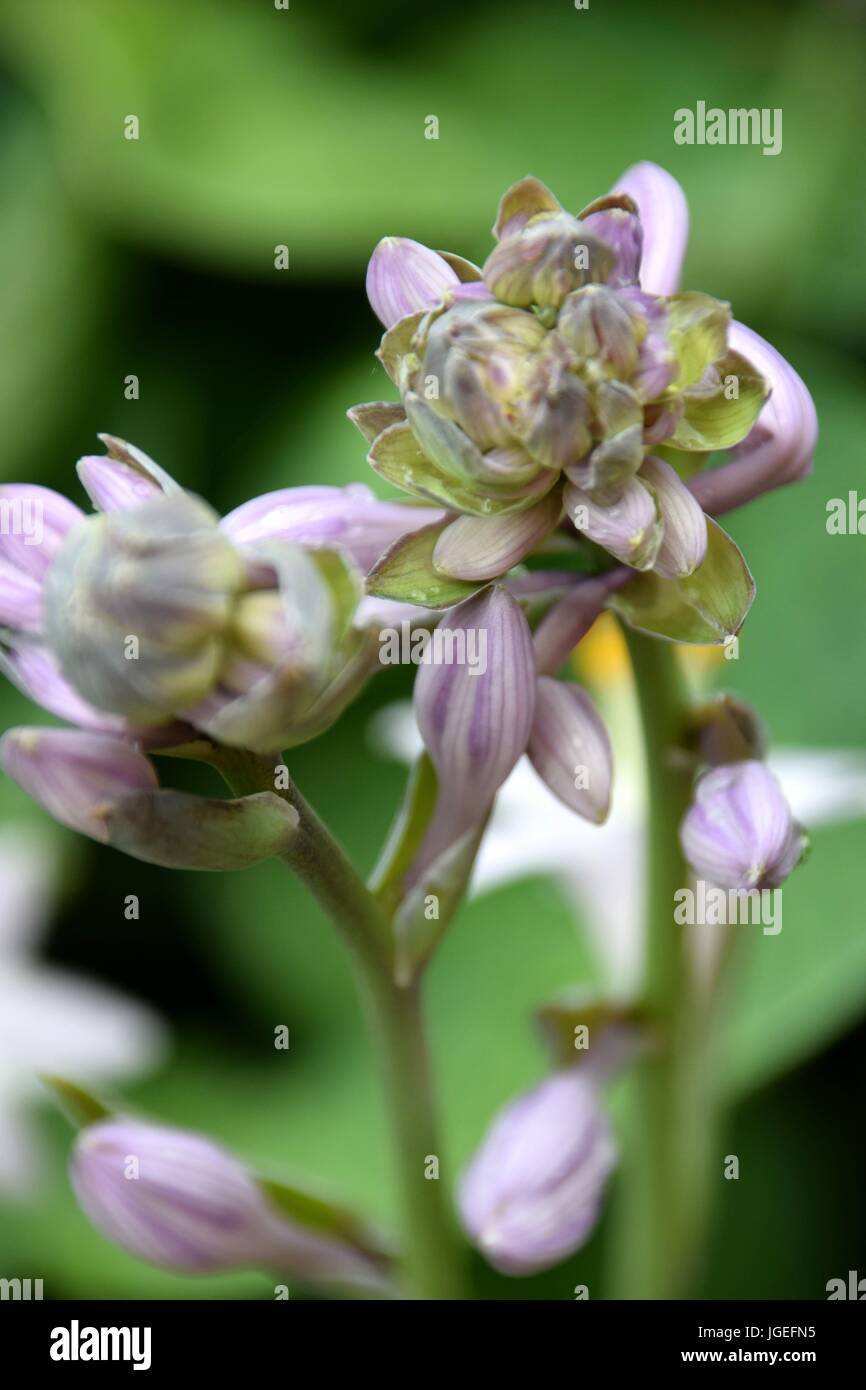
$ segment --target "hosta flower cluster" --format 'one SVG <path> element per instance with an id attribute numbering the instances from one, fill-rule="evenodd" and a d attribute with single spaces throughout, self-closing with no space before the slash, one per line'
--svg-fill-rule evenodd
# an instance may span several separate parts
<path id="1" fill-rule="evenodd" d="M 730 306 L 702 293 L 655 293 L 639 283 L 644 233 L 637 201 L 624 189 L 599 199 L 572 217 L 540 181 L 528 177 L 504 194 L 494 229 L 497 244 L 481 270 L 462 259 L 393 238 L 377 247 L 367 279 L 372 304 L 387 327 L 378 355 L 401 394 L 401 405 L 374 403 L 353 408 L 352 419 L 372 441 L 370 463 L 381 475 L 405 490 L 462 514 L 443 524 L 431 556 L 436 572 L 464 580 L 494 579 L 542 545 L 565 517 L 586 538 L 629 566 L 671 578 L 692 575 L 707 553 L 707 528 L 703 510 L 683 480 L 709 452 L 741 443 L 754 424 L 769 391 L 761 374 L 729 341 Z M 674 450 L 680 471 L 657 452 Z"/>

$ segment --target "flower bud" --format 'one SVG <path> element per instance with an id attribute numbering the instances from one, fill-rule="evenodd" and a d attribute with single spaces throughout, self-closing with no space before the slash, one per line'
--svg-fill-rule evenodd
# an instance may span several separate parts
<path id="1" fill-rule="evenodd" d="M 95 839 L 107 843 L 109 837 L 105 819 L 106 809 L 122 798 L 155 791 L 158 785 L 156 774 L 149 760 L 129 743 L 109 734 L 52 728 L 13 728 L 0 739 L 0 763 L 7 774 L 57 821 Z"/>
<path id="2" fill-rule="evenodd" d="M 537 683 L 535 714 L 527 752 L 536 772 L 560 800 L 583 817 L 597 824 L 604 823 L 609 812 L 613 765 L 612 749 L 605 725 L 588 694 L 579 685 L 542 676 Z"/>
<path id="3" fill-rule="evenodd" d="M 364 484 L 351 484 L 343 488 L 323 486 L 286 488 L 265 494 L 242 505 L 223 518 L 219 529 L 237 545 L 248 545 L 273 538 L 294 541 L 309 547 L 340 547 L 348 552 L 362 571 L 367 572 L 395 540 L 412 531 L 436 521 L 442 514 L 429 508 L 391 501 L 380 501 Z"/>
<path id="4" fill-rule="evenodd" d="M 585 458 L 566 467 L 567 475 L 576 486 L 592 493 L 598 502 L 614 502 L 639 469 L 644 457 L 643 436 L 643 413 L 639 398 L 631 387 L 619 381 L 601 381 L 594 390 L 593 399 L 596 433 L 601 436 L 600 440 Z"/>
<path id="5" fill-rule="evenodd" d="M 514 431 L 530 455 L 546 468 L 558 471 L 576 464 L 586 456 L 593 443 L 589 428 L 590 400 L 586 385 L 572 370 L 573 356 L 557 333 L 549 333 L 542 348 L 528 365 L 521 394 L 514 407 Z"/>
<path id="6" fill-rule="evenodd" d="M 663 529 L 653 493 L 638 479 L 632 479 L 626 486 L 617 501 L 607 506 L 597 503 L 589 493 L 567 483 L 564 491 L 564 503 L 566 511 L 578 531 L 633 568 L 643 570 L 652 568 L 662 540 Z"/>
<path id="7" fill-rule="evenodd" d="M 585 284 L 604 282 L 613 268 L 615 259 L 613 251 L 590 229 L 568 213 L 561 212 L 530 219 L 522 229 L 500 241 L 484 265 L 484 280 L 489 290 L 504 303 L 521 307 L 533 306 L 558 308 L 569 292 Z"/>
<path id="8" fill-rule="evenodd" d="M 559 1072 L 507 1106 L 495 1120 L 462 1179 L 458 1198 L 461 1218 L 468 1235 L 494 1266 L 504 1274 L 522 1276 L 553 1267 L 583 1245 L 595 1226 L 606 1181 L 616 1162 L 616 1151 L 607 1118 L 602 1111 L 593 1079 L 574 1069 Z"/>
<path id="9" fill-rule="evenodd" d="M 650 484 L 653 489 L 663 525 L 662 541 L 652 566 L 655 572 L 666 578 L 680 578 L 693 574 L 705 557 L 707 546 L 707 525 L 705 515 L 700 505 L 672 467 L 660 458 L 648 456 L 642 465 L 639 476 Z"/>
<path id="10" fill-rule="evenodd" d="M 458 304 L 432 321 L 426 340 L 417 382 L 419 393 L 437 410 L 457 422 L 482 450 L 511 443 L 513 434 L 510 424 L 510 400 L 519 394 L 529 358 L 541 346 L 547 334 L 535 315 L 497 303 Z M 428 395 L 429 383 L 437 385 L 435 395 Z"/>
<path id="11" fill-rule="evenodd" d="M 582 371 L 592 379 L 618 378 L 624 380 L 630 378 L 637 367 L 639 347 L 646 334 L 646 323 L 624 298 L 606 286 L 590 285 L 571 293 L 564 302 L 557 321 L 557 332 L 578 357 Z"/>
<path id="12" fill-rule="evenodd" d="M 455 841 L 486 814 L 498 790 L 527 746 L 534 711 L 536 674 L 530 630 L 519 604 L 502 588 L 494 586 L 450 609 L 439 625 L 436 633 L 453 634 L 451 661 L 421 666 L 415 681 L 414 706 L 419 729 L 438 776 L 439 796 L 423 859 L 427 859 Z M 464 646 L 464 660 L 459 660 L 461 642 Z"/>
<path id="13" fill-rule="evenodd" d="M 386 328 L 390 328 L 402 318 L 437 304 L 447 292 L 460 284 L 459 277 L 448 263 L 434 251 L 409 238 L 385 237 L 377 245 L 369 262 L 366 280 L 367 295 L 374 312 Z"/>
<path id="14" fill-rule="evenodd" d="M 71 1182 L 84 1213 L 107 1238 L 139 1258 L 180 1273 L 210 1274 L 228 1270 L 258 1268 L 323 1281 L 374 1283 L 379 1279 L 372 1260 L 339 1236 L 287 1219 L 238 1160 L 208 1139 L 196 1134 L 113 1117 L 84 1127 L 77 1138 L 71 1162 Z"/>
<path id="15" fill-rule="evenodd" d="M 45 590 L 45 632 L 67 678 L 90 703 L 140 722 L 156 722 L 191 705 L 213 688 L 223 655 L 223 644 L 236 594 L 243 580 L 243 565 L 228 539 L 218 532 L 215 516 L 205 504 L 185 493 L 149 499 L 133 509 L 90 518 L 66 540 L 49 572 Z"/>
<path id="16" fill-rule="evenodd" d="M 588 227 L 608 245 L 614 253 L 615 260 L 607 282 L 614 287 L 629 286 L 637 283 L 640 267 L 643 243 L 643 230 L 635 202 L 625 194 L 614 193 L 595 201 L 582 211 L 579 216 L 582 223 Z"/>
<path id="17" fill-rule="evenodd" d="M 800 860 L 808 843 L 804 831 L 795 821 L 777 779 L 761 761 L 749 760 L 715 768 L 702 776 L 696 786 L 694 800 L 679 830 L 683 854 L 698 876 L 722 888 L 749 889 L 773 888 L 783 883 Z"/>
<path id="18" fill-rule="evenodd" d="M 439 572 L 466 579 L 491 579 L 502 575 L 519 562 L 547 537 L 561 516 L 561 501 L 558 493 L 550 493 L 535 506 L 523 512 L 507 513 L 493 518 L 458 517 L 445 528 L 435 546 L 433 558 L 434 566 Z"/>
<path id="19" fill-rule="evenodd" d="M 64 497 L 45 487 L 27 484 L 8 484 L 0 486 L 0 625 L 19 632 L 38 633 L 42 622 L 43 583 L 54 556 L 68 533 L 83 519 L 83 513 Z"/>

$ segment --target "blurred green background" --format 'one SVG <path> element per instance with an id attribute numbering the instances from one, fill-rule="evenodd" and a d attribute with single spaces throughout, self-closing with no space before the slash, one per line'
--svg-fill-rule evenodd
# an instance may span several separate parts
<path id="1" fill-rule="evenodd" d="M 403 234 L 483 260 L 498 197 L 520 175 L 536 173 L 574 210 L 608 188 L 624 167 L 644 157 L 668 166 L 686 189 L 693 223 L 684 284 L 719 295 L 792 359 L 814 393 L 823 429 L 813 478 L 730 519 L 760 587 L 737 663 L 726 664 L 725 682 L 759 704 L 777 744 L 853 748 L 866 744 L 865 537 L 826 535 L 825 502 L 865 485 L 866 201 L 858 184 L 866 106 L 864 12 L 857 0 L 801 4 L 766 0 L 702 7 L 670 0 L 592 0 L 584 13 L 565 0 L 344 5 L 256 0 L 5 0 L 0 13 L 0 480 L 33 479 L 80 495 L 71 469 L 102 429 L 133 440 L 223 511 L 276 485 L 373 480 L 345 407 L 389 392 L 372 353 L 379 335 L 363 291 L 366 257 L 383 233 Z M 317 1177 L 385 1221 L 393 1214 L 378 1090 L 346 966 L 324 920 L 279 865 L 227 877 L 167 875 L 52 828 L 66 865 L 46 955 L 145 999 L 171 1023 L 174 1044 L 162 1069 L 127 1092 L 131 1102 L 168 1120 L 208 1130 L 253 1159 Z M 698 1292 L 717 1297 L 823 1298 L 827 1279 L 866 1266 L 862 1081 L 866 1031 L 866 859 L 862 821 L 818 831 L 811 860 L 786 891 L 784 934 L 746 960 L 726 1042 L 726 1071 L 735 1099 L 722 1150 L 740 1155 L 741 1181 L 723 1183 L 713 1244 Z M 569 902 L 541 877 L 504 888 L 463 910 L 430 974 L 432 1026 L 451 1162 L 463 1164 L 500 1103 L 543 1074 L 546 1062 L 529 1020 L 532 1007 L 565 983 L 591 979 L 595 969 Z M 0 1275 L 42 1277 L 51 1297 L 271 1297 L 271 1281 L 255 1276 L 189 1281 L 146 1268 L 106 1244 L 75 1208 L 64 1173 L 70 1134 L 47 1107 L 38 1119 L 47 1169 L 35 1201 L 0 1201 Z M 372 863 L 402 784 L 402 769 L 373 755 L 365 731 L 375 708 L 410 691 L 407 671 L 387 671 L 328 737 L 292 755 L 291 770 L 364 869 Z M 702 99 L 709 105 L 783 108 L 784 152 L 674 146 L 673 111 Z M 579 1282 L 600 1293 L 606 1224 L 567 1267 L 529 1281 L 505 1281 L 475 1261 L 478 1292 L 489 1297 L 568 1297 Z M 2 824 L 46 819 L 5 779 L 0 786 Z M 3 685 L 0 725 L 35 721 L 24 700 Z M 290 1052 L 273 1050 L 273 1028 L 291 1027 Z M 140 896 L 140 921 L 124 920 L 124 897 Z M 289 246 L 290 270 L 273 268 L 278 244 Z M 124 399 L 124 378 L 139 377 L 140 399 Z M 140 118 L 138 141 L 122 136 L 128 114 Z M 424 139 L 426 116 L 439 117 L 439 140 Z"/>

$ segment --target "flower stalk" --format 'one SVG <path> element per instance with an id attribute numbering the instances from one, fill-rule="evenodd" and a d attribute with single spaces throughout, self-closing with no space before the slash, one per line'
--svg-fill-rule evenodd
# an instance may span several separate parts
<path id="1" fill-rule="evenodd" d="M 682 928 L 674 923 L 674 895 L 688 880 L 677 833 L 691 798 L 691 768 L 686 753 L 690 703 L 676 663 L 674 647 L 625 628 L 640 706 L 646 758 L 648 816 L 643 1003 L 653 1034 L 653 1046 L 636 1067 L 634 1081 L 633 1144 L 626 1146 L 615 1295 L 626 1298 L 672 1298 L 681 1296 L 688 1285 L 705 1220 L 706 1160 L 711 1081 L 707 1074 L 707 1032 L 698 1016 L 699 1006 Z"/>
<path id="2" fill-rule="evenodd" d="M 459 1299 L 462 1279 L 460 1254 L 441 1178 L 427 1176 L 428 1163 L 435 1158 L 437 1174 L 442 1158 L 420 980 L 402 987 L 394 981 L 393 938 L 388 917 L 331 834 L 292 781 L 288 788 L 278 793 L 299 813 L 298 828 L 282 858 L 299 876 L 333 924 L 352 958 L 356 981 L 377 1049 L 381 1079 L 392 1136 L 394 1167 L 402 1212 L 406 1284 L 410 1297 L 427 1300 Z M 217 765 L 237 796 L 274 787 L 273 760 L 221 748 Z"/>

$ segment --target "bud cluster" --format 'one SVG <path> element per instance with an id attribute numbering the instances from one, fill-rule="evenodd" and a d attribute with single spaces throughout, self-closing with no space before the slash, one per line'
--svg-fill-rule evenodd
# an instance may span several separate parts
<path id="1" fill-rule="evenodd" d="M 393 237 L 380 244 L 371 259 L 367 291 L 387 330 L 378 354 L 400 392 L 402 407 L 358 406 L 350 414 L 372 443 L 370 461 L 374 469 L 409 492 L 473 519 L 450 544 L 446 536 L 434 561 L 439 571 L 461 579 L 478 577 L 476 555 L 494 521 L 525 519 L 517 544 L 484 577 L 497 578 L 568 518 L 578 533 L 630 567 L 674 578 L 690 575 L 700 565 L 707 547 L 706 517 L 675 468 L 654 451 L 699 455 L 736 444 L 749 433 L 767 397 L 767 387 L 746 359 L 729 349 L 730 306 L 700 293 L 653 294 L 638 283 L 644 233 L 636 202 L 624 191 L 598 199 L 575 218 L 536 180 L 528 177 L 504 194 L 494 232 L 499 241 L 482 268 Z"/>

